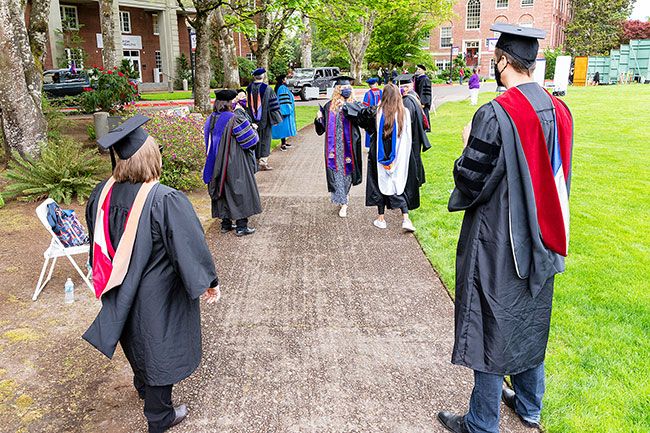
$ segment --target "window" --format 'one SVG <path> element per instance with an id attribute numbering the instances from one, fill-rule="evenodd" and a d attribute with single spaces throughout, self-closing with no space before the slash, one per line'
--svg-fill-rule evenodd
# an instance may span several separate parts
<path id="1" fill-rule="evenodd" d="M 157 68 L 162 74 L 162 65 L 161 52 L 159 51 L 155 51 L 155 68 Z"/>
<path id="2" fill-rule="evenodd" d="M 78 18 L 77 7 L 73 6 L 62 5 L 60 7 L 60 11 L 62 22 L 63 30 L 79 30 L 79 22 Z"/>
<path id="3" fill-rule="evenodd" d="M 466 29 L 480 29 L 480 0 L 469 0 L 467 4 L 467 8 Z"/>
<path id="4" fill-rule="evenodd" d="M 440 70 L 445 70 L 448 68 L 449 62 L 448 60 L 436 60 L 435 64 L 439 71 Z"/>
<path id="5" fill-rule="evenodd" d="M 158 14 L 152 14 L 152 20 L 153 34 L 155 35 L 159 35 L 160 31 L 159 30 L 159 25 Z"/>
<path id="6" fill-rule="evenodd" d="M 521 0 L 521 7 L 532 7 L 534 4 L 534 0 Z"/>
<path id="7" fill-rule="evenodd" d="M 130 12 L 121 11 L 119 12 L 120 20 L 120 28 L 122 33 L 131 33 L 131 29 Z"/>
<path id="8" fill-rule="evenodd" d="M 83 49 L 79 48 L 64 48 L 65 57 L 67 62 L 67 67 L 70 68 L 74 65 L 76 69 L 84 69 L 83 59 L 85 58 Z"/>
<path id="9" fill-rule="evenodd" d="M 440 47 L 443 48 L 448 48 L 452 46 L 452 27 L 442 27 L 440 31 Z"/>
<path id="10" fill-rule="evenodd" d="M 247 59 L 251 61 L 256 61 L 256 56 L 252 53 L 247 53 L 246 56 Z"/>
<path id="11" fill-rule="evenodd" d="M 494 78 L 495 75 L 494 74 L 495 63 L 496 63 L 494 58 L 493 56 L 490 60 L 490 64 L 489 73 L 490 78 Z"/>
<path id="12" fill-rule="evenodd" d="M 518 25 L 522 27 L 529 27 L 527 28 L 533 27 L 534 21 L 533 17 L 528 14 L 524 14 L 526 15 L 523 15 L 519 18 Z"/>
<path id="13" fill-rule="evenodd" d="M 499 9 L 504 8 L 508 8 L 509 4 L 509 0 L 496 0 L 496 8 Z"/>

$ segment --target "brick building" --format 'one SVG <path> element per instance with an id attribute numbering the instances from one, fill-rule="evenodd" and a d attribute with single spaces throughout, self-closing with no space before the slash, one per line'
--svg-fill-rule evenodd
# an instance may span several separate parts
<path id="1" fill-rule="evenodd" d="M 186 12 L 179 8 L 176 0 L 119 0 L 119 11 L 123 58 L 129 59 L 140 74 L 141 89 L 168 88 L 168 82 L 173 81 L 176 71 L 176 59 L 183 53 L 190 58 L 190 28 L 186 20 Z M 102 65 L 102 42 L 98 0 L 51 0 L 49 27 L 49 47 L 45 67 L 49 69 L 60 67 L 74 59 L 79 69 Z M 244 36 L 235 34 L 235 41 L 238 56 L 252 58 Z M 77 38 L 76 43 L 71 43 L 71 33 Z"/>
<path id="2" fill-rule="evenodd" d="M 506 23 L 523 26 L 540 28 L 547 32 L 546 40 L 540 40 L 540 55 L 545 48 L 563 46 L 565 39 L 564 30 L 570 18 L 570 0 L 460 0 L 453 7 L 453 18 L 433 30 L 430 35 L 428 47 L 439 69 L 447 69 L 450 61 L 450 53 L 453 57 L 462 52 L 469 66 L 479 66 L 481 76 L 493 76 L 493 53 L 498 34 L 489 30 L 493 23 Z"/>

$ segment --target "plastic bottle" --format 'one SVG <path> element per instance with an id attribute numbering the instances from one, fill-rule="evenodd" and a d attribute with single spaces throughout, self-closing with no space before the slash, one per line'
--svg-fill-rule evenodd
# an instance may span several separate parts
<path id="1" fill-rule="evenodd" d="M 75 301 L 74 296 L 74 284 L 71 279 L 72 278 L 68 278 L 66 282 L 64 287 L 65 295 L 65 301 L 63 301 L 67 304 L 73 303 Z"/>

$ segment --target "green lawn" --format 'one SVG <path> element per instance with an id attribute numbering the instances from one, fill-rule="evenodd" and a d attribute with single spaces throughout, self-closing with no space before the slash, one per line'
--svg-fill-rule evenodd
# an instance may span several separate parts
<path id="1" fill-rule="evenodd" d="M 141 100 L 148 101 L 166 101 L 175 100 L 192 99 L 192 91 L 176 91 L 174 92 L 163 92 L 141 93 Z M 214 93 L 212 91 L 210 97 L 212 98 L 214 97 Z"/>
<path id="2" fill-rule="evenodd" d="M 318 106 L 313 106 L 297 105 L 295 110 L 296 118 L 296 125 L 298 130 L 309 124 L 313 123 L 314 119 L 316 116 L 318 110 Z M 271 146 L 273 150 L 280 145 L 280 140 L 272 140 Z M 291 138 L 287 141 L 291 142 Z"/>
<path id="3" fill-rule="evenodd" d="M 549 433 L 576 432 L 638 433 L 650 431 L 650 293 L 648 281 L 650 270 L 650 152 L 650 85 L 570 88 L 566 100 L 574 115 L 575 135 L 571 204 L 571 238 L 566 273 L 556 279 L 554 306 L 550 339 L 547 355 L 547 391 L 544 402 L 543 423 Z M 447 213 L 446 206 L 449 193 L 453 187 L 452 170 L 454 160 L 462 152 L 461 129 L 471 118 L 475 109 L 466 102 L 445 104 L 433 120 L 432 149 L 424 155 L 428 181 L 422 192 L 422 207 L 413 213 L 422 247 L 448 287 L 453 291 L 455 247 L 462 217 L 461 213 Z M 483 94 L 480 101 L 485 102 L 495 95 Z"/>

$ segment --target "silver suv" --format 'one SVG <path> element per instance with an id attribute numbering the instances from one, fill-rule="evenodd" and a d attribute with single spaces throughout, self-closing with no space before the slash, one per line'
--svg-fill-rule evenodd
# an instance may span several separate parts
<path id="1" fill-rule="evenodd" d="M 294 95 L 299 95 L 303 101 L 307 99 L 304 87 L 316 87 L 319 89 L 319 93 L 325 93 L 331 85 L 332 79 L 340 75 L 340 70 L 336 67 L 318 67 L 316 68 L 298 68 L 294 70 L 294 76 L 287 80 L 287 86 Z"/>

